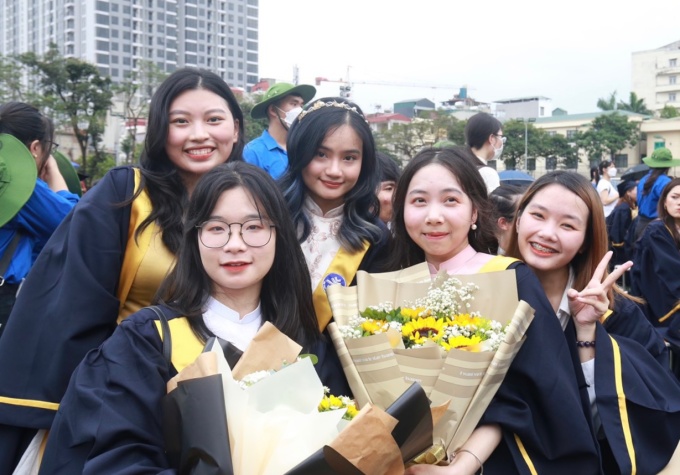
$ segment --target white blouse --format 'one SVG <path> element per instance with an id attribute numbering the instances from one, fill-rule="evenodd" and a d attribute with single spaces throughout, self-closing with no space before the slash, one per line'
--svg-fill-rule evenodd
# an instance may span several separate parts
<path id="1" fill-rule="evenodd" d="M 328 268 L 341 246 L 337 237 L 343 217 L 343 205 L 333 209 L 324 215 L 319 207 L 311 198 L 306 197 L 303 209 L 311 225 L 311 233 L 301 245 L 311 276 L 312 291 L 316 288 L 325 275 Z"/>
<path id="2" fill-rule="evenodd" d="M 241 318 L 239 313 L 215 299 L 211 297 L 207 301 L 203 315 L 204 322 L 206 326 L 213 334 L 222 339 L 228 341 L 241 350 L 245 350 L 261 326 L 262 322 L 261 308 L 259 304 L 255 310 Z"/>

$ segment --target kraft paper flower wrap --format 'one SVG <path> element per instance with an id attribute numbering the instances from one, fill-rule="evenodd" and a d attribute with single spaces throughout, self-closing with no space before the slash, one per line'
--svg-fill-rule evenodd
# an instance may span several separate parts
<path id="1" fill-rule="evenodd" d="M 423 263 L 400 271 L 380 274 L 370 274 L 360 271 L 357 275 L 357 285 L 352 287 L 331 286 L 326 289 L 334 319 L 328 328 L 359 408 L 371 403 L 383 408 L 388 406 L 414 381 L 419 382 L 435 407 L 449 402 L 448 409 L 434 429 L 434 446 L 450 451 L 459 449 L 470 436 L 500 385 L 514 357 L 521 347 L 525 333 L 534 317 L 533 309 L 525 302 L 518 301 L 516 281 L 514 270 L 455 276 L 439 275 L 432 281 L 427 264 Z M 455 349 L 445 352 L 439 346 L 405 349 L 393 348 L 394 341 L 385 333 L 354 339 L 343 338 L 340 326 L 350 324 L 350 320 L 370 306 L 379 306 L 389 301 L 394 308 L 411 305 L 417 300 L 427 295 L 430 285 L 439 286 L 448 278 L 458 279 L 463 284 L 473 284 L 477 287 L 469 310 L 506 325 L 505 336 L 497 350 L 476 352 Z M 428 463 L 446 462 L 431 459 Z"/>
<path id="2" fill-rule="evenodd" d="M 434 421 L 425 392 L 415 384 L 386 411 L 368 404 L 347 424 L 340 423 L 345 410 L 318 412 L 318 406 L 324 395 L 324 389 L 309 357 L 296 361 L 301 348 L 267 321 L 231 371 L 218 340 L 210 339 L 203 354 L 168 383 L 168 394 L 163 402 L 165 416 L 166 448 L 171 464 L 178 469 L 178 474 L 244 475 L 273 474 L 308 475 L 321 473 L 336 474 L 401 474 L 404 470 L 404 462 L 423 450 L 431 443 Z M 276 370 L 272 374 L 245 389 L 236 381 L 261 370 Z"/>

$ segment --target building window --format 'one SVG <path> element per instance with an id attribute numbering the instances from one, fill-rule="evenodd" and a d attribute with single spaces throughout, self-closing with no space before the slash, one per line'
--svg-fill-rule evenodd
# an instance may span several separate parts
<path id="1" fill-rule="evenodd" d="M 669 102 L 676 102 L 676 93 L 669 93 L 668 98 Z"/>
<path id="2" fill-rule="evenodd" d="M 536 159 L 534 158 L 527 158 L 526 163 L 527 161 L 527 170 L 531 171 L 535 171 L 536 169 Z"/>
<path id="3" fill-rule="evenodd" d="M 575 130 L 567 130 L 566 135 L 567 139 L 571 139 L 575 136 L 577 131 Z"/>
<path id="4" fill-rule="evenodd" d="M 545 114 L 545 108 L 542 106 L 541 105 L 539 114 L 542 118 Z"/>
<path id="5" fill-rule="evenodd" d="M 676 67 L 677 65 L 677 59 L 675 58 L 671 58 L 673 59 L 669 59 L 669 67 Z"/>
<path id="6" fill-rule="evenodd" d="M 675 85 L 677 80 L 677 76 L 669 76 L 669 84 L 674 85 Z"/>
<path id="7" fill-rule="evenodd" d="M 620 169 L 623 169 L 628 168 L 628 155 L 626 154 L 618 154 L 620 155 L 615 155 L 614 160 L 615 166 Z"/>
<path id="8" fill-rule="evenodd" d="M 547 157 L 546 160 L 546 170 L 556 170 L 557 166 L 557 158 L 555 157 Z"/>

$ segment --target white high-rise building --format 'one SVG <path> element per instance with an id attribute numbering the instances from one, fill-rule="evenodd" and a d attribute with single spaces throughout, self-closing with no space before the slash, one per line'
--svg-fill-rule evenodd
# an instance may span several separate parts
<path id="1" fill-rule="evenodd" d="M 668 45 L 656 49 L 632 53 L 632 90 L 637 94 L 639 98 L 644 99 L 647 108 L 657 112 L 667 105 L 680 108 L 680 40 Z"/>
<path id="2" fill-rule="evenodd" d="M 168 73 L 185 66 L 205 68 L 215 72 L 224 78 L 231 86 L 246 89 L 258 82 L 258 0 L 0 0 L 0 54 L 5 55 L 30 51 L 43 54 L 51 42 L 57 44 L 62 54 L 77 57 L 97 65 L 101 72 L 110 76 L 115 83 L 123 80 L 127 73 L 139 67 L 141 61 L 152 61 L 163 71 Z"/>

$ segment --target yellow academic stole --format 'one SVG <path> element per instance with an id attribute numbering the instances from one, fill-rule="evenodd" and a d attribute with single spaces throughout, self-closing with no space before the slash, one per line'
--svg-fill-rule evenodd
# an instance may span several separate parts
<path id="1" fill-rule="evenodd" d="M 156 227 L 153 223 L 145 228 L 135 240 L 135 232 L 139 226 L 150 214 L 152 210 L 152 205 L 146 190 L 143 190 L 132 202 L 127 244 L 124 255 L 118 287 L 117 296 L 119 300 L 121 310 L 125 303 L 129 292 L 137 272 L 144 256 L 148 249 Z M 139 188 L 141 181 L 141 173 L 139 169 L 134 168 L 135 194 Z M 118 323 L 121 321 L 119 316 Z"/>
<path id="2" fill-rule="evenodd" d="M 334 284 L 349 285 L 354 278 L 361 262 L 370 246 L 369 242 L 364 242 L 363 249 L 355 252 L 351 252 L 342 248 L 337 252 L 328 268 L 327 268 L 325 277 L 320 281 L 313 293 L 313 302 L 320 330 L 324 330 L 332 318 L 332 313 L 325 290 L 330 285 Z"/>

